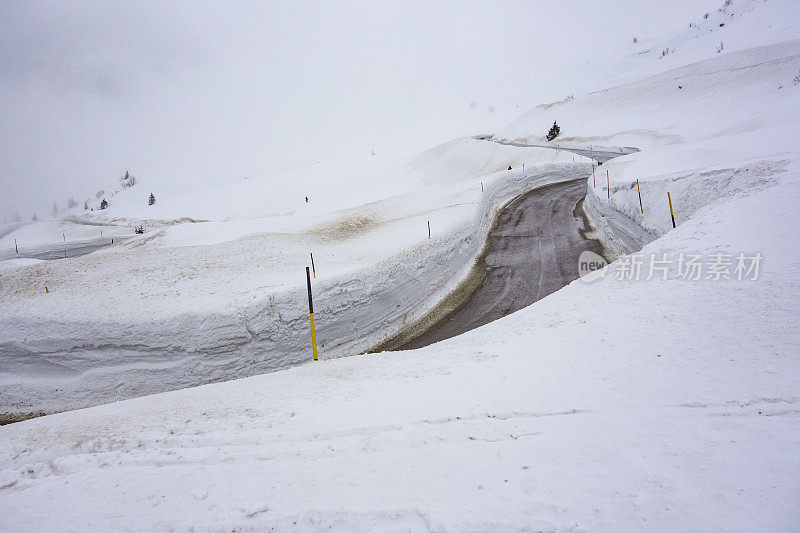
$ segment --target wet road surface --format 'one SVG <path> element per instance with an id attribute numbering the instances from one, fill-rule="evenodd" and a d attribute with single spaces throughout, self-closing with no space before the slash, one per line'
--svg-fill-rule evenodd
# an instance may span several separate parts
<path id="1" fill-rule="evenodd" d="M 458 304 L 443 317 L 420 328 L 410 340 L 408 334 L 398 337 L 393 346 L 390 340 L 384 348 L 398 350 L 419 348 L 460 334 L 495 320 L 529 305 L 558 290 L 578 278 L 578 259 L 582 251 L 589 250 L 602 255 L 604 250 L 598 241 L 584 237 L 585 222 L 579 204 L 586 193 L 586 177 L 535 189 L 510 202 L 498 216 L 483 255 L 479 257 L 473 270 L 472 282 L 467 282 L 462 290 L 468 292 L 459 299 Z"/>

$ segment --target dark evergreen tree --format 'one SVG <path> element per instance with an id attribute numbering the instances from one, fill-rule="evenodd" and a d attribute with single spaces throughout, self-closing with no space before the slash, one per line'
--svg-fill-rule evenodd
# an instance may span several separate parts
<path id="1" fill-rule="evenodd" d="M 560 133 L 560 128 L 555 121 L 553 125 L 548 132 L 546 137 L 548 141 L 550 141 L 556 138 Z"/>
<path id="2" fill-rule="evenodd" d="M 156 201 L 155 197 L 153 193 L 151 193 L 149 197 L 148 204 L 148 205 L 152 205 L 156 203 Z"/>
<path id="3" fill-rule="evenodd" d="M 106 209 L 108 206 L 108 202 L 105 200 L 107 199 L 103 199 L 100 204 L 100 209 Z"/>

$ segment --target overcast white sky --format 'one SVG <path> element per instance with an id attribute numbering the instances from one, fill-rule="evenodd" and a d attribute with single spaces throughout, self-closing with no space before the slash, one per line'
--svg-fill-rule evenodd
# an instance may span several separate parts
<path id="1" fill-rule="evenodd" d="M 0 215 L 47 215 L 54 200 L 63 205 L 70 194 L 81 200 L 126 170 L 158 180 L 213 180 L 248 175 L 342 151 L 418 148 L 459 135 L 495 129 L 538 103 L 585 92 L 610 53 L 619 53 L 633 37 L 684 26 L 705 7 L 718 3 L 707 0 L 566 0 L 515 2 L 430 2 L 296 2 L 116 2 L 75 0 L 68 2 L 0 2 Z"/>

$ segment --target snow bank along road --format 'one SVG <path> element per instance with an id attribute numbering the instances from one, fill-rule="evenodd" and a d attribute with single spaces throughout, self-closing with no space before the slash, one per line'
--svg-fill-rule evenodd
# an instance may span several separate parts
<path id="1" fill-rule="evenodd" d="M 586 192 L 586 179 L 579 179 L 541 187 L 520 196 L 507 204 L 499 214 L 490 234 L 484 251 L 478 259 L 472 273 L 456 291 L 450 295 L 427 316 L 385 344 L 380 348 L 413 349 L 449 338 L 480 326 L 523 308 L 563 287 L 578 277 L 578 258 L 583 251 L 589 250 L 601 255 L 604 251 L 598 241 L 585 237 L 586 228 L 581 204 Z"/>
<path id="2" fill-rule="evenodd" d="M 111 238 L 99 239 L 96 242 L 66 243 L 62 245 L 43 245 L 25 248 L 13 257 L 46 260 L 55 260 L 65 258 L 64 252 L 66 251 L 67 257 L 72 258 L 82 256 L 107 247 L 113 244 Z M 115 242 L 120 242 L 126 238 L 123 237 L 114 239 Z"/>
<path id="3" fill-rule="evenodd" d="M 176 246 L 169 243 L 189 231 L 201 231 L 208 226 L 194 224 L 165 228 L 85 256 L 4 271 L 0 323 L 0 414 L 7 421 L 260 373 L 309 361 L 310 351 L 304 275 L 309 249 L 314 251 L 318 273 L 314 286 L 318 341 L 323 359 L 363 353 L 427 313 L 469 274 L 499 208 L 522 192 L 553 182 L 571 180 L 591 173 L 590 160 L 544 149 L 507 147 L 463 138 L 423 156 L 443 162 L 442 151 L 463 162 L 472 151 L 493 162 L 487 174 L 475 173 L 475 178 L 445 184 L 338 212 L 292 233 L 287 230 L 256 234 L 203 246 Z M 527 158 L 526 170 L 494 171 L 501 160 L 506 166 L 517 157 Z M 433 222 L 433 239 L 427 239 L 426 220 Z"/>
<path id="4" fill-rule="evenodd" d="M 581 145 L 577 144 L 563 143 L 553 141 L 548 144 L 540 143 L 526 143 L 515 141 L 509 141 L 502 139 L 488 138 L 484 135 L 475 138 L 477 139 L 509 146 L 535 148 L 543 148 L 555 150 L 564 150 L 579 155 L 589 157 L 602 163 L 619 156 L 638 152 L 639 150 L 633 147 L 598 147 Z"/>

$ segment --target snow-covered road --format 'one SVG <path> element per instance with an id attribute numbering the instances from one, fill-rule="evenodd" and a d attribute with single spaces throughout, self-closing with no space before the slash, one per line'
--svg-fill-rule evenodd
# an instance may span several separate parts
<path id="1" fill-rule="evenodd" d="M 482 253 L 477 260 L 473 272 L 458 289 L 469 292 L 461 302 L 457 297 L 448 297 L 427 316 L 395 339 L 396 349 L 414 349 L 455 336 L 505 316 L 547 296 L 578 278 L 578 258 L 584 250 L 602 254 L 603 250 L 599 242 L 584 236 L 584 219 L 579 205 L 586 192 L 586 179 L 579 179 L 541 187 L 522 195 L 506 205 L 498 216 Z M 395 348 L 390 342 L 383 348 Z"/>
<path id="2" fill-rule="evenodd" d="M 55 260 L 65 258 L 65 251 L 67 258 L 79 257 L 107 247 L 124 240 L 124 238 L 103 238 L 88 242 L 66 242 L 62 245 L 54 244 L 56 245 L 48 244 L 25 248 L 13 257 L 32 259 L 49 260 Z M 3 257 L 4 260 L 9 257 Z"/>

